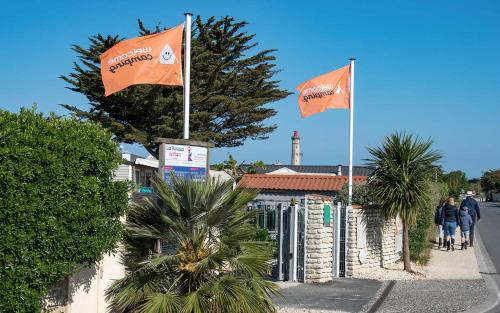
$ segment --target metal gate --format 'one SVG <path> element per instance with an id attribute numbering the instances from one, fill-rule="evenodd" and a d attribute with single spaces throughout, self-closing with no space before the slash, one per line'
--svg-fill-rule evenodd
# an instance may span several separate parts
<path id="1" fill-rule="evenodd" d="M 282 261 L 281 266 L 282 280 L 286 281 L 290 280 L 290 259 L 292 255 L 290 247 L 290 219 L 291 215 L 290 212 L 290 208 L 282 205 L 282 217 L 281 221 L 280 230 L 281 237 L 279 238 L 281 251 L 280 252 Z"/>
<path id="2" fill-rule="evenodd" d="M 340 231 L 339 237 L 340 237 L 338 242 L 339 244 L 339 277 L 345 277 L 346 273 L 346 244 L 347 226 L 346 228 L 347 222 L 347 211 L 345 206 L 341 206 L 340 209 L 340 222 L 339 233 Z"/>
<path id="3" fill-rule="evenodd" d="M 298 244 L 297 251 L 297 280 L 300 282 L 304 282 L 304 272 L 305 268 L 304 265 L 305 253 L 305 208 L 301 205 L 298 210 L 297 219 L 297 237 L 298 241 L 297 246 Z"/>

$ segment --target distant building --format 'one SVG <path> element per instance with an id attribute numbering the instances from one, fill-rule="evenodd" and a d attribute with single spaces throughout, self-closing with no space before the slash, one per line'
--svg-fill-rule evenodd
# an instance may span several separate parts
<path id="1" fill-rule="evenodd" d="M 130 181 L 135 183 L 136 189 L 135 191 L 142 192 L 152 192 L 152 177 L 158 173 L 159 161 L 151 155 L 146 158 L 133 154 L 127 153 L 123 153 L 122 158 L 124 161 L 115 172 L 115 179 L 118 181 Z"/>
<path id="2" fill-rule="evenodd" d="M 274 164 L 269 164 L 271 165 L 266 165 L 262 168 L 256 168 L 256 173 L 259 174 L 317 174 L 325 175 L 342 176 L 347 176 L 349 170 L 348 166 L 342 165 L 290 165 L 282 164 L 278 165 Z M 372 168 L 363 166 L 353 166 L 353 176 L 368 176 L 372 175 L 374 171 Z M 242 165 L 243 170 L 251 166 L 249 164 Z"/>
<path id="3" fill-rule="evenodd" d="M 393 263 L 398 259 L 402 241 L 402 229 L 397 219 L 385 220 L 381 212 L 373 208 L 362 210 L 359 206 L 348 209 L 345 205 L 337 202 L 337 194 L 348 181 L 348 166 L 340 165 L 300 165 L 300 139 L 296 130 L 292 137 L 292 165 L 274 164 L 256 168 L 257 174 L 245 174 L 237 185 L 243 187 L 261 190 L 256 198 L 248 204 L 248 211 L 257 209 L 261 211 L 256 221 L 259 227 L 267 229 L 271 237 L 276 240 L 278 254 L 273 273 L 274 278 L 278 280 L 320 283 L 330 281 L 334 277 L 354 276 L 358 270 Z M 367 180 L 374 170 L 368 167 L 353 166 L 353 184 L 361 183 Z M 243 170 L 251 165 L 242 165 Z"/>

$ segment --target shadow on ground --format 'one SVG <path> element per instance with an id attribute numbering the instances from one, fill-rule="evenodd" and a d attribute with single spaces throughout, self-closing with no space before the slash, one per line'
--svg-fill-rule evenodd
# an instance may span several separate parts
<path id="1" fill-rule="evenodd" d="M 324 310 L 350 312 L 357 312 L 361 311 L 362 307 L 372 300 L 382 284 L 380 281 L 363 279 L 350 279 L 346 278 L 334 280 L 332 283 L 322 284 L 291 284 L 291 288 L 284 284 L 280 284 L 283 297 L 275 297 L 275 304 L 282 308 L 296 308 L 312 310 Z"/>

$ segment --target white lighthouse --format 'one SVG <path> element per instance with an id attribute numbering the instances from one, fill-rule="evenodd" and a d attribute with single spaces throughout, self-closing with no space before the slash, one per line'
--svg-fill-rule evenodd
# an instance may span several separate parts
<path id="1" fill-rule="evenodd" d="M 291 165 L 300 165 L 300 138 L 297 130 L 296 129 L 293 133 L 292 140 L 292 150 Z"/>

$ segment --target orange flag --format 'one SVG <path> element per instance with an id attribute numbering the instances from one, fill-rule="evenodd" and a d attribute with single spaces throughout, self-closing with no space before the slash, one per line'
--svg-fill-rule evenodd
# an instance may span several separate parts
<path id="1" fill-rule="evenodd" d="M 106 96 L 119 91 L 129 86 L 136 84 L 183 85 L 182 79 L 181 58 L 181 50 L 183 31 L 184 27 L 183 24 L 166 31 L 154 34 L 122 41 L 103 53 L 100 57 L 101 63 L 101 74 Z"/>
<path id="2" fill-rule="evenodd" d="M 350 101 L 349 89 L 350 66 L 348 65 L 339 69 L 314 78 L 299 85 L 296 88 L 299 93 L 298 101 L 301 115 L 302 118 L 318 113 L 322 112 L 329 108 L 350 108 L 349 99 Z"/>

